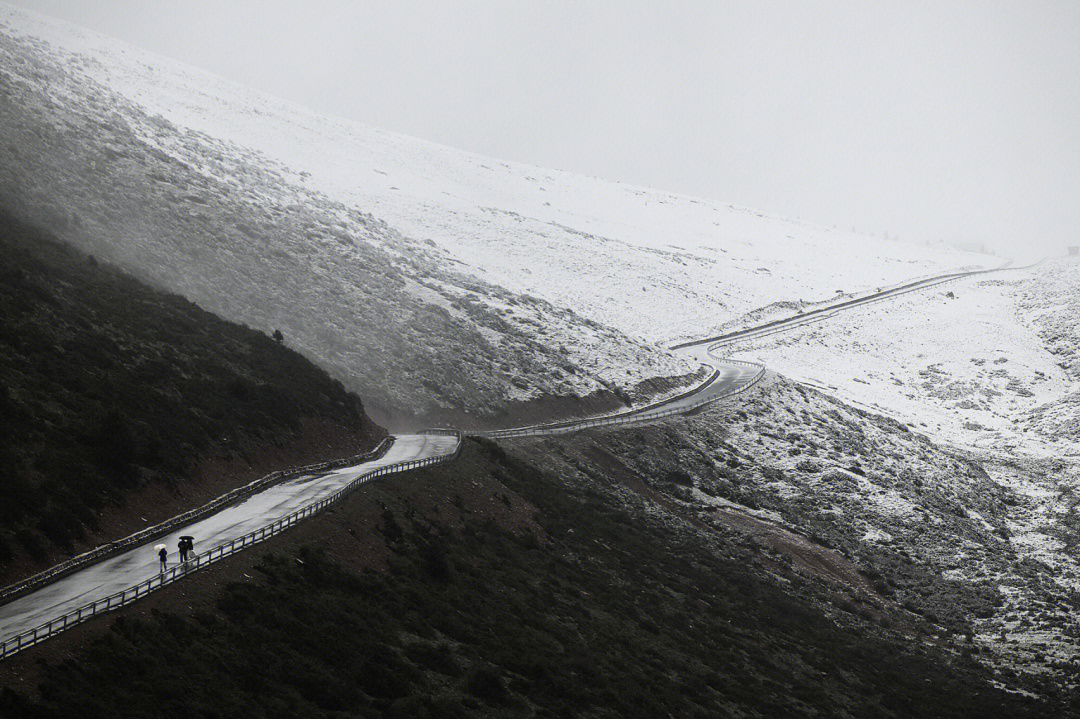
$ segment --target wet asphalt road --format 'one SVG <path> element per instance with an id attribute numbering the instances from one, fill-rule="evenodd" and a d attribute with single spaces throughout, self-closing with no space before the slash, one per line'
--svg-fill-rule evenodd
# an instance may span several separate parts
<path id="1" fill-rule="evenodd" d="M 237 538 L 284 517 L 337 491 L 363 472 L 398 462 L 453 453 L 457 442 L 456 437 L 441 435 L 403 435 L 397 437 L 391 448 L 382 458 L 355 466 L 342 468 L 322 474 L 301 476 L 287 480 L 176 531 L 84 568 L 0 607 L 0 639 L 5 639 L 29 630 L 77 608 L 130 587 L 152 576 L 159 571 L 159 561 L 153 546 L 164 543 L 169 551 L 168 563 L 170 567 L 178 563 L 177 543 L 180 535 L 194 536 L 196 553 Z"/>

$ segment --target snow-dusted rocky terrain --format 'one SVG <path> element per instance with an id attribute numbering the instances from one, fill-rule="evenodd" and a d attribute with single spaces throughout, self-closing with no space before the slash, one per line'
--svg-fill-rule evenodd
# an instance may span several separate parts
<path id="1" fill-rule="evenodd" d="M 759 546 L 764 556 L 850 593 L 851 604 L 839 602 L 845 612 L 873 613 L 883 606 L 894 621 L 925 620 L 935 638 L 994 666 L 1007 686 L 1020 689 L 1031 676 L 1053 677 L 1071 687 L 1080 655 L 1080 624 L 1076 621 L 1080 571 L 1075 549 L 1080 541 L 1080 466 L 1067 460 L 997 456 L 938 444 L 927 434 L 773 374 L 737 403 L 715 405 L 697 416 L 675 420 L 662 427 L 601 429 L 557 449 L 602 478 L 612 455 L 634 471 L 637 480 L 738 542 Z M 856 575 L 826 557 L 832 551 L 858 568 Z"/>
<path id="2" fill-rule="evenodd" d="M 753 503 L 775 510 L 775 518 L 802 531 L 818 531 L 873 573 L 888 578 L 890 592 L 906 581 L 913 593 L 898 592 L 905 607 L 930 617 L 957 609 L 970 626 L 960 646 L 976 647 L 1007 676 L 1033 674 L 1068 677 L 1080 659 L 1080 630 L 1075 621 L 1080 574 L 1075 552 L 1080 538 L 1080 264 L 1076 258 L 1052 258 L 1031 269 L 997 273 L 841 313 L 814 324 L 731 348 L 734 355 L 761 359 L 774 370 L 843 400 L 827 413 L 825 425 L 796 406 L 786 425 L 775 416 L 795 395 L 777 391 L 761 405 L 754 396 L 745 411 L 774 419 L 728 436 L 728 441 L 773 466 L 754 488 Z M 901 420 L 909 429 L 852 414 L 859 408 Z"/>
<path id="3" fill-rule="evenodd" d="M 776 302 L 825 299 L 837 293 L 864 290 L 950 269 L 1001 264 L 999 258 L 879 239 L 713 202 L 559 171 L 495 160 L 316 113 L 200 71 L 58 21 L 0 7 L 5 33 L 43 38 L 81 74 L 119 93 L 149 114 L 273 161 L 280 183 L 312 189 L 345 206 L 370 213 L 412 239 L 433 242 L 463 264 L 460 269 L 515 292 L 530 294 L 635 337 L 655 343 L 703 334 L 748 311 Z"/>
<path id="4" fill-rule="evenodd" d="M 1080 266 L 1073 260 L 1056 258 L 1029 270 L 1007 271 L 914 294 L 889 302 L 864 306 L 790 332 L 752 341 L 752 347 L 732 347 L 734 355 L 759 358 L 775 370 L 871 409 L 894 416 L 942 440 L 962 446 L 1005 453 L 1042 456 L 1080 453 L 1080 374 L 1076 352 L 1080 320 Z"/>

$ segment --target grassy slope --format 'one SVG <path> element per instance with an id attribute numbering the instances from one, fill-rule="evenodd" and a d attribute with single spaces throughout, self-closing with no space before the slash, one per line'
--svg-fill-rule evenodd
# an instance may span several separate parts
<path id="1" fill-rule="evenodd" d="M 72 550 L 92 533 L 99 538 L 115 536 L 116 527 L 102 526 L 101 514 L 151 486 L 169 486 L 183 492 L 210 458 L 233 459 L 241 466 L 268 448 L 282 449 L 305 440 L 304 434 L 319 430 L 336 441 L 305 447 L 309 458 L 323 450 L 344 456 L 370 446 L 385 433 L 366 417 L 360 399 L 298 354 L 257 331 L 224 321 L 178 296 L 160 293 L 0 212 L 0 433 L 0 576 L 9 580 L 16 564 L 26 570 Z M 11 562 L 29 555 L 30 563 Z"/>
<path id="2" fill-rule="evenodd" d="M 984 670 L 973 662 L 829 605 L 821 587 L 784 568 L 750 539 L 717 534 L 686 520 L 601 472 L 580 473 L 567 461 L 553 460 L 553 473 L 542 472 L 512 451 L 470 441 L 458 463 L 366 486 L 336 511 L 120 612 L 122 617 L 98 619 L 0 666 L 0 716 L 13 717 L 360 716 L 820 716 L 879 717 L 1028 716 L 1041 707 L 988 686 Z"/>

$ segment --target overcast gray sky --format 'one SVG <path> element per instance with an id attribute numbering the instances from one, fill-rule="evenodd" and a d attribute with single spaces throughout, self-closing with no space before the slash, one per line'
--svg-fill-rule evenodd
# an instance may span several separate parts
<path id="1" fill-rule="evenodd" d="M 53 0 L 18 0 L 14 3 L 65 19 L 322 111 L 488 155 L 681 192 L 876 233 L 899 233 L 907 239 L 985 240 L 996 245 L 1060 247 L 1080 241 L 1080 2 L 671 2 L 298 2 L 203 0 L 176 2 Z"/>

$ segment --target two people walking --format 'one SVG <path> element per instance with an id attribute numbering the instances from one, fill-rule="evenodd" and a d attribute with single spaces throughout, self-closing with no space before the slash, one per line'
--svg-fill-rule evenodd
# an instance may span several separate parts
<path id="1" fill-rule="evenodd" d="M 189 553 L 193 554 L 193 538 L 189 536 L 183 536 L 179 538 L 178 546 L 178 550 L 181 562 L 187 562 L 189 558 Z"/>
<path id="2" fill-rule="evenodd" d="M 194 556 L 193 549 L 193 537 L 189 536 L 180 536 L 178 543 L 178 548 L 179 560 L 182 564 L 187 562 L 189 558 Z M 167 568 L 167 558 L 168 554 L 166 546 L 163 543 L 155 546 L 160 562 L 160 570 L 163 574 Z"/>

